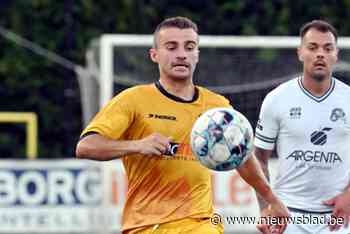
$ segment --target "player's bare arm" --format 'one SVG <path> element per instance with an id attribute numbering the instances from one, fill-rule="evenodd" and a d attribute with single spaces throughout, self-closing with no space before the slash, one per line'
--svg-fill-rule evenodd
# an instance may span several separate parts
<path id="1" fill-rule="evenodd" d="M 275 215 L 281 217 L 285 217 L 289 216 L 287 209 L 273 193 L 269 184 L 265 177 L 261 168 L 255 156 L 253 154 L 241 167 L 237 168 L 237 171 L 240 175 L 248 184 L 252 186 L 265 202 L 267 204 L 266 207 L 273 208 L 275 209 Z"/>
<path id="2" fill-rule="evenodd" d="M 81 158 L 102 161 L 106 161 L 115 159 L 132 154 L 153 155 L 162 155 L 168 149 L 170 142 L 170 138 L 164 136 L 158 133 L 154 133 L 144 138 L 139 140 L 132 140 L 128 141 L 120 140 L 121 141 L 109 139 L 99 134 L 93 134 L 86 136 L 80 140 L 77 146 L 76 151 L 76 157 Z"/>
<path id="3" fill-rule="evenodd" d="M 283 205 L 281 201 L 275 197 L 273 197 L 274 201 L 270 202 L 266 199 L 265 194 L 261 194 L 257 189 L 256 192 L 261 213 L 261 217 L 273 216 L 276 217 L 288 217 L 289 215 L 287 208 Z M 254 147 L 254 153 L 261 167 L 262 171 L 267 181 L 270 179 L 268 167 L 268 161 L 272 154 L 272 151 L 259 148 L 260 147 Z M 286 228 L 286 225 L 274 226 L 273 227 L 263 223 L 260 223 L 257 227 L 260 232 L 264 234 L 277 233 L 283 233 Z M 285 211 L 284 215 L 279 215 L 281 211 Z M 275 228 L 274 229 L 273 233 L 271 228 Z"/>
<path id="4" fill-rule="evenodd" d="M 270 181 L 270 178 L 268 166 L 268 161 L 272 154 L 272 151 L 259 148 L 260 147 L 255 147 L 254 149 L 254 153 L 256 157 L 259 162 L 266 179 L 268 180 L 266 181 Z M 267 207 L 268 205 L 266 201 L 262 198 L 260 194 L 257 194 L 258 201 L 259 205 L 261 211 Z"/>

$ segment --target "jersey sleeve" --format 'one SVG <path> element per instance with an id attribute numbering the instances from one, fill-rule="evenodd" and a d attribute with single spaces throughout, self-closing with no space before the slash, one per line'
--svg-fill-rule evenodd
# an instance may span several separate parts
<path id="1" fill-rule="evenodd" d="M 255 138 L 254 142 L 255 146 L 263 149 L 270 150 L 274 149 L 275 144 L 279 128 L 279 125 L 276 112 L 278 107 L 274 99 L 274 95 L 270 94 L 266 96 L 262 104 L 259 116 L 259 119 L 256 126 Z"/>
<path id="2" fill-rule="evenodd" d="M 128 91 L 124 91 L 112 99 L 104 108 L 99 111 L 93 119 L 84 130 L 81 135 L 81 137 L 91 132 L 97 133 L 108 138 L 117 140 L 122 138 L 124 133 L 129 127 L 133 120 L 135 116 L 135 105 L 132 101 L 132 97 Z"/>

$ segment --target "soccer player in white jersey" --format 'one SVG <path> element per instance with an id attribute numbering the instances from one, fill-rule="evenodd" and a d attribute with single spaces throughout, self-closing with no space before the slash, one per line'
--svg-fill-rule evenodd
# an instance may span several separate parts
<path id="1" fill-rule="evenodd" d="M 275 192 L 288 208 L 292 216 L 284 233 L 290 234 L 309 233 L 350 233 L 347 227 L 349 222 L 350 208 L 350 87 L 332 76 L 332 69 L 338 58 L 337 37 L 336 29 L 327 22 L 320 20 L 314 20 L 304 25 L 300 31 L 301 43 L 297 51 L 298 58 L 303 63 L 303 74 L 281 85 L 269 93 L 265 98 L 262 105 L 256 130 L 255 147 L 255 153 L 263 168 L 265 173 L 268 177 L 268 160 L 275 148 L 278 157 L 278 168 L 274 186 Z M 257 228 L 263 233 L 272 233 L 273 226 L 261 225 Z M 264 202 L 259 200 L 261 215 L 264 216 Z"/>

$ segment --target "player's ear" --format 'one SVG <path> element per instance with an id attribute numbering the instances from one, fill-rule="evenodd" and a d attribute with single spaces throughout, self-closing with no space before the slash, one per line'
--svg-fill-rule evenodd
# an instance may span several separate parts
<path id="1" fill-rule="evenodd" d="M 196 61 L 198 64 L 199 60 L 200 50 L 198 48 L 197 51 L 197 56 Z"/>
<path id="2" fill-rule="evenodd" d="M 301 48 L 299 46 L 297 49 L 297 53 L 299 61 L 301 62 L 305 61 L 304 60 L 303 56 L 301 52 Z"/>
<path id="3" fill-rule="evenodd" d="M 157 52 L 155 48 L 150 48 L 149 51 L 149 55 L 151 59 L 154 63 L 157 63 Z"/>
<path id="4" fill-rule="evenodd" d="M 338 59 L 339 48 L 336 48 L 336 61 L 337 63 Z"/>

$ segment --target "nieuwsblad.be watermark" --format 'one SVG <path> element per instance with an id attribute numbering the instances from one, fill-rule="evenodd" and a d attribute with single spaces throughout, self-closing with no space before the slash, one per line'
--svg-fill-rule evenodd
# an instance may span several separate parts
<path id="1" fill-rule="evenodd" d="M 282 225 L 286 223 L 289 224 L 312 224 L 319 225 L 323 224 L 332 225 L 343 225 L 345 222 L 344 218 L 340 217 L 336 217 L 328 215 L 317 215 L 317 216 L 309 214 L 305 214 L 295 217 L 286 217 L 282 218 L 272 217 L 264 217 L 242 216 L 224 216 L 217 213 L 214 213 L 210 220 L 213 225 L 226 224 L 230 225 L 241 224 L 252 224 L 256 225 L 260 224 L 273 225 Z"/>

